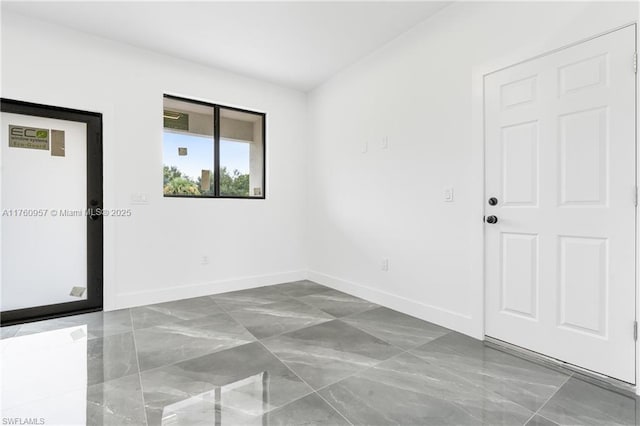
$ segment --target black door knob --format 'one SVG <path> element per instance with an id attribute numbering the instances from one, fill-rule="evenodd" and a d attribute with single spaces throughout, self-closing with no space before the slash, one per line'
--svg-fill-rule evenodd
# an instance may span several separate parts
<path id="1" fill-rule="evenodd" d="M 498 218 L 494 215 L 491 215 L 486 218 L 486 222 L 490 224 L 496 224 L 498 222 Z"/>
<path id="2" fill-rule="evenodd" d="M 491 197 L 490 199 L 489 197 L 488 203 L 489 205 L 494 206 L 498 204 L 498 202 L 497 198 L 493 197 Z"/>

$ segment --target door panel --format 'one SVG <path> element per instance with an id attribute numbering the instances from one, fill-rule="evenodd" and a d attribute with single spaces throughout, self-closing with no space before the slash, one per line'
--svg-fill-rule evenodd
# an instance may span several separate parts
<path id="1" fill-rule="evenodd" d="M 607 201 L 608 154 L 609 136 L 607 130 L 609 126 L 608 107 L 600 107 L 594 109 L 567 114 L 559 117 L 560 147 L 560 183 L 561 205 L 605 205 Z"/>
<path id="2" fill-rule="evenodd" d="M 536 234 L 526 234 L 502 233 L 502 269 L 501 283 L 502 287 L 502 311 L 513 314 L 533 319 L 537 319 L 538 269 L 538 239 Z"/>
<path id="3" fill-rule="evenodd" d="M 503 205 L 510 206 L 537 206 L 538 190 L 538 121 L 532 121 L 502 128 L 503 159 L 502 163 L 503 173 Z"/>
<path id="4" fill-rule="evenodd" d="M 559 314 L 559 325 L 572 329 L 606 337 L 607 304 L 608 284 L 608 242 L 606 238 L 592 238 L 560 236 L 560 285 Z"/>
<path id="5" fill-rule="evenodd" d="M 485 176 L 486 198 L 495 197 L 500 201 L 495 206 L 485 205 L 485 213 L 498 217 L 498 223 L 485 226 L 486 335 L 631 383 L 635 383 L 635 344 L 633 334 L 635 315 L 635 75 L 631 64 L 635 47 L 635 27 L 631 26 L 568 48 L 510 67 L 485 77 Z"/>

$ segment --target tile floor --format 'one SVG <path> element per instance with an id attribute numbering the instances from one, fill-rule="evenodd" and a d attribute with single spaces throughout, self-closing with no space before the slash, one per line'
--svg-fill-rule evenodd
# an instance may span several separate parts
<path id="1" fill-rule="evenodd" d="M 303 281 L 104 313 L 96 313 L 1 328 L 1 418 L 41 418 L 46 424 L 133 425 L 510 425 L 636 425 L 638 417 L 637 400 L 488 347 L 466 336 L 308 281 Z"/>

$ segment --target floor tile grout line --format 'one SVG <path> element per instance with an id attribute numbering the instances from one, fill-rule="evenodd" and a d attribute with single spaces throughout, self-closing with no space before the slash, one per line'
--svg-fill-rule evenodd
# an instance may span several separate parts
<path id="1" fill-rule="evenodd" d="M 142 401 L 143 403 L 143 412 L 146 426 L 149 426 L 147 414 L 147 407 L 142 379 L 141 374 L 142 376 L 142 372 L 140 366 L 135 330 L 133 327 L 133 320 L 131 310 L 129 310 L 129 315 L 131 319 L 132 325 L 132 334 L 134 345 L 134 349 L 138 371 L 138 377 L 140 385 Z"/>
<path id="2" fill-rule="evenodd" d="M 143 308 L 150 305 L 143 305 L 133 308 L 128 308 L 131 316 L 132 328 L 138 330 L 143 330 L 155 327 L 166 326 L 175 324 L 187 321 L 197 320 L 209 317 L 226 313 L 226 312 L 221 309 L 221 312 L 214 313 L 208 314 L 203 314 L 197 317 L 184 319 L 185 318 L 178 318 L 174 321 L 169 322 L 165 323 L 151 325 L 147 325 L 142 327 L 135 327 L 132 314 L 132 310 L 136 308 Z M 174 316 L 170 314 L 166 315 Z"/>
<path id="3" fill-rule="evenodd" d="M 145 371 L 152 371 L 157 369 L 164 368 L 184 362 L 220 352 L 226 350 L 240 347 L 257 342 L 282 363 L 300 380 L 308 386 L 311 391 L 275 409 L 285 408 L 288 405 L 312 394 L 316 394 L 318 396 L 350 424 L 353 424 L 332 404 L 319 393 L 327 388 L 359 374 L 364 373 L 379 366 L 381 364 L 404 354 L 408 354 L 417 358 L 421 361 L 433 366 L 442 371 L 448 371 L 442 366 L 436 363 L 429 362 L 412 352 L 421 347 L 453 333 L 454 331 L 446 329 L 446 333 L 428 341 L 417 345 L 409 349 L 403 349 L 384 339 L 373 335 L 356 325 L 350 324 L 344 320 L 362 313 L 382 307 L 381 305 L 339 317 L 334 316 L 311 304 L 301 300 L 302 297 L 313 296 L 322 294 L 322 292 L 314 293 L 302 296 L 291 296 L 282 292 L 277 292 L 287 298 L 284 300 L 295 300 L 314 309 L 333 317 L 322 322 L 310 324 L 297 329 L 287 331 L 271 336 L 263 338 L 259 338 L 255 336 L 241 323 L 233 316 L 232 311 L 229 311 L 220 305 L 212 298 L 217 295 L 206 295 L 212 302 L 212 306 L 218 307 L 221 311 L 214 314 L 205 315 L 202 317 L 184 320 L 179 320 L 176 322 L 187 321 L 217 315 L 224 314 L 228 316 L 248 333 L 256 339 L 252 342 L 248 342 L 225 348 L 172 363 L 164 366 L 156 367 Z M 359 371 L 353 373 L 336 381 L 318 388 L 317 390 L 310 386 L 307 382 L 288 366 L 286 362 L 268 348 L 263 341 L 289 333 L 301 330 L 326 323 L 334 320 L 338 320 L 355 328 L 400 350 L 400 352 L 384 360 L 381 360 Z M 133 308 L 126 308 L 131 325 L 130 330 L 117 332 L 113 334 L 105 335 L 103 328 L 102 335 L 94 337 L 103 339 L 131 332 L 133 337 L 134 349 L 138 371 L 138 376 L 142 397 L 145 422 L 148 426 L 146 403 L 141 376 L 140 363 L 137 345 L 136 332 L 150 328 L 155 326 L 144 327 L 137 329 L 134 327 L 133 316 Z M 540 413 L 567 383 L 575 375 L 568 372 L 568 376 L 538 408 L 529 418 L 527 423 L 537 416 L 552 421 Z M 515 404 L 524 408 L 529 411 L 529 409 L 494 391 L 486 389 L 486 391 L 499 397 L 504 400 Z M 476 386 L 473 382 L 467 380 L 464 376 L 449 372 L 449 373 L 467 383 Z M 278 303 L 280 302 L 271 302 L 266 304 L 257 304 L 256 307 Z M 22 329 L 21 325 L 16 332 L 15 338 Z M 124 377 L 131 376 L 126 374 Z M 537 365 L 541 364 L 533 363 Z"/>
<path id="4" fill-rule="evenodd" d="M 181 363 L 194 360 L 203 357 L 211 355 L 228 350 L 238 348 L 242 346 L 252 344 L 258 342 L 257 338 L 256 340 L 229 347 L 199 355 L 184 359 L 180 360 L 164 365 L 143 370 L 140 371 L 140 374 L 149 372 L 168 367 L 171 367 Z"/>
<path id="5" fill-rule="evenodd" d="M 555 397 L 558 392 L 565 386 L 574 375 L 572 372 L 567 378 L 553 393 L 538 409 L 534 414 L 535 417 L 535 415 L 539 415 L 540 411 L 551 401 L 553 397 Z M 547 418 L 545 416 L 541 415 L 542 417 Z"/>
<path id="6" fill-rule="evenodd" d="M 386 343 L 401 351 L 383 360 L 379 360 L 373 364 L 364 368 L 364 369 L 356 371 L 348 375 L 314 390 L 316 392 L 323 390 L 331 386 L 356 375 L 374 368 L 381 364 L 401 355 L 408 354 L 420 359 L 420 358 L 415 355 L 410 353 L 409 350 L 404 349 L 391 344 L 387 342 Z M 269 349 L 263 342 L 259 340 L 260 343 L 271 353 L 280 361 L 296 374 L 296 376 L 300 377 L 292 368 L 288 366 L 287 361 L 281 358 L 274 352 Z M 358 329 L 366 334 L 368 333 L 362 330 Z M 369 334 L 368 335 L 375 338 L 377 337 Z"/>
<path id="7" fill-rule="evenodd" d="M 226 347 L 221 348 L 212 352 L 208 352 L 198 355 L 193 356 L 175 361 L 168 364 L 163 365 L 143 370 L 139 369 L 140 374 L 175 365 L 179 364 L 183 362 L 189 361 L 206 356 L 210 355 L 230 349 L 236 348 L 245 345 L 257 342 L 258 340 L 255 336 L 240 323 L 228 313 L 222 312 L 223 313 L 213 314 L 209 316 L 224 314 L 228 315 L 234 322 L 245 330 L 254 340 L 249 341 L 232 346 Z M 157 326 L 153 326 L 149 327 L 143 328 L 136 330 L 139 331 L 146 330 Z M 139 366 L 138 352 L 136 343 L 136 357 Z M 200 318 L 194 318 L 197 319 L 201 319 L 206 317 L 202 317 Z M 167 325 L 171 325 L 176 323 L 166 324 Z M 135 333 L 134 335 L 134 344 L 135 342 Z"/>
<path id="8" fill-rule="evenodd" d="M 540 417 L 555 425 L 559 426 L 559 424 L 558 423 L 539 413 L 535 413 L 533 417 L 532 415 L 532 419 L 535 417 Z M 531 420 L 530 418 L 529 422 Z M 524 425 L 526 426 L 526 424 Z"/>
<path id="9" fill-rule="evenodd" d="M 302 299 L 306 297 L 320 295 L 324 292 L 319 292 L 321 293 L 316 293 L 299 297 L 295 299 L 313 308 L 321 311 L 338 319 L 344 318 L 366 312 L 381 307 L 380 305 L 374 304 L 375 306 L 366 308 L 361 311 L 353 312 L 346 315 L 338 316 L 325 311 L 325 310 L 308 302 L 308 301 Z M 360 301 L 372 304 L 374 303 L 363 299 L 357 298 L 354 296 L 348 295 L 357 299 L 359 301 L 351 302 L 346 303 L 360 303 Z"/>
<path id="10" fill-rule="evenodd" d="M 450 329 L 410 315 L 397 311 L 395 311 L 403 315 L 410 317 L 419 321 L 424 322 L 428 324 L 434 325 L 447 331 L 445 333 L 432 339 L 425 341 L 410 349 L 405 350 L 411 350 L 445 336 L 455 331 Z M 354 313 L 338 318 L 336 319 L 346 320 L 357 315 L 381 308 L 392 309 L 382 305 L 378 305 L 377 307 Z M 356 324 L 352 324 L 346 321 L 344 322 L 365 332 L 371 335 L 373 335 L 369 332 L 363 329 Z M 398 347 L 398 346 L 389 341 L 384 338 L 380 337 L 374 335 L 377 338 L 384 341 L 389 344 Z M 404 350 L 404 348 L 400 348 Z"/>
<path id="11" fill-rule="evenodd" d="M 460 380 L 468 386 L 475 388 L 480 387 L 462 376 L 444 368 L 444 367 L 438 364 L 432 363 L 425 360 L 411 351 L 417 349 L 418 345 L 417 347 L 410 349 L 406 350 L 404 353 L 408 354 L 429 365 L 437 370 L 453 376 Z M 489 389 L 483 389 L 484 392 L 488 392 L 504 401 L 514 404 L 529 412 L 533 411 L 516 402 Z M 444 335 L 432 340 L 434 341 L 447 335 Z M 402 354 L 398 354 L 388 359 L 389 360 L 397 356 Z M 426 342 L 425 345 L 431 342 Z"/>
<path id="12" fill-rule="evenodd" d="M 392 359 L 404 354 L 408 354 L 412 355 L 406 350 L 399 349 L 402 351 L 393 355 L 387 359 L 381 360 L 361 370 L 352 373 L 331 383 L 324 385 L 315 391 L 318 392 L 336 384 L 345 380 L 353 377 L 357 375 L 368 371 L 377 367 L 381 364 L 388 361 L 392 360 Z M 284 360 L 281 361 L 286 364 Z"/>
<path id="13" fill-rule="evenodd" d="M 533 412 L 529 418 L 523 423 L 523 426 L 527 426 L 527 424 L 538 414 L 535 412 Z"/>
<path id="14" fill-rule="evenodd" d="M 429 362 L 425 360 L 422 357 L 410 351 L 417 349 L 415 348 L 408 351 L 411 355 L 415 356 L 425 362 L 441 371 L 446 372 L 456 377 L 461 380 L 468 385 L 474 387 L 481 387 L 474 383 L 459 373 L 448 370 L 441 366 L 437 364 Z M 535 416 L 535 412 L 521 404 L 507 397 L 502 395 L 495 391 L 490 389 L 483 389 L 484 392 L 487 392 L 503 400 L 516 405 L 520 407 L 529 412 L 532 412 Z M 560 387 L 566 383 L 565 380 Z M 430 342 L 426 342 L 425 344 L 432 343 Z M 555 390 L 557 391 L 559 388 Z"/>
<path id="15" fill-rule="evenodd" d="M 254 334 L 235 317 L 232 312 L 227 312 L 228 315 L 232 317 L 233 320 L 237 322 L 241 325 L 258 341 L 269 339 L 275 337 L 281 336 L 287 333 L 301 330 L 305 328 L 310 327 L 332 321 L 338 319 L 333 317 L 333 316 L 322 311 L 319 311 L 325 314 L 330 316 L 333 318 L 320 318 L 324 321 L 315 322 L 311 324 L 305 325 L 301 327 L 288 330 L 276 334 L 263 337 L 259 337 Z"/>
<path id="16" fill-rule="evenodd" d="M 293 374 L 300 380 L 307 385 L 312 392 L 304 396 L 305 397 L 312 394 L 316 394 L 318 396 L 324 401 L 350 425 L 354 426 L 352 422 L 347 419 L 342 413 L 321 395 L 308 383 L 293 370 L 281 359 L 267 347 L 263 343 L 259 341 L 262 346 L 278 360 Z M 299 398 L 294 401 L 300 400 Z"/>
<path id="17" fill-rule="evenodd" d="M 300 299 L 309 296 L 314 296 L 330 290 L 339 291 L 328 287 L 326 289 L 318 292 L 296 297 L 290 295 L 280 290 L 275 289 L 279 294 L 289 299 L 296 300 L 333 318 L 326 321 L 283 332 L 278 334 L 266 337 L 260 338 L 254 335 L 247 329 L 258 341 L 260 341 L 274 337 L 280 336 L 289 332 L 297 331 L 307 327 L 309 327 L 331 321 L 336 320 L 340 320 L 347 317 L 369 311 L 381 307 L 381 306 L 367 300 L 345 293 L 346 294 L 362 301 L 376 305 L 376 306 L 360 311 L 343 316 L 337 317 L 311 304 Z M 238 310 L 229 310 L 219 304 L 213 299 L 216 295 L 209 295 L 217 306 L 225 312 L 241 325 L 244 326 L 232 313 Z M 273 303 L 279 303 L 277 302 L 271 302 L 264 304 L 256 304 L 255 307 L 267 305 Z M 357 327 L 361 331 L 371 335 L 371 334 Z M 383 339 L 382 340 L 389 344 L 392 344 Z M 379 339 L 377 336 L 372 336 Z M 268 285 L 263 287 L 269 287 Z M 219 294 L 225 294 L 224 292 Z"/>
<path id="18" fill-rule="evenodd" d="M 280 337 L 284 336 L 286 334 L 295 332 L 300 331 L 305 329 L 335 321 L 340 321 L 344 324 L 351 326 L 350 324 L 344 322 L 339 318 L 335 318 L 320 322 L 319 323 L 315 323 L 298 328 L 290 330 L 277 334 L 261 338 L 256 339 L 262 342 L 273 338 Z M 404 350 L 404 349 L 396 346 L 365 331 L 359 328 L 355 327 L 359 331 L 364 333 L 371 337 L 375 338 L 400 350 Z"/>
<path id="19" fill-rule="evenodd" d="M 142 388 L 141 374 L 155 370 L 168 367 L 205 356 L 220 352 L 229 349 L 237 348 L 241 346 L 255 343 L 259 343 L 278 360 L 290 371 L 304 383 L 305 383 L 311 391 L 276 409 L 281 408 L 289 404 L 312 394 L 316 393 L 314 389 L 294 372 L 279 358 L 274 354 L 256 337 L 234 317 L 233 317 L 232 313 L 217 304 L 216 305 L 235 322 L 239 325 L 255 338 L 256 340 L 216 351 L 190 358 L 182 360 L 169 364 L 142 371 L 139 367 L 139 380 Z M 326 401 L 341 417 L 345 417 L 327 401 Z M 145 404 L 145 420 L 146 418 L 146 401 L 144 401 L 144 390 L 143 393 L 143 401 Z M 136 358 L 139 366 L 139 362 L 137 354 L 137 344 L 136 346 Z M 302 328 L 310 327 L 318 324 L 313 324 Z M 135 343 L 135 333 L 134 335 L 134 345 Z M 325 400 L 319 394 L 318 396 Z M 274 411 L 272 409 L 268 412 Z M 295 329 L 290 331 L 296 331 Z M 275 337 L 274 335 L 269 337 Z"/>
<path id="20" fill-rule="evenodd" d="M 384 339 L 374 335 L 367 331 L 362 329 L 356 325 L 350 324 L 342 320 L 345 318 L 382 307 L 379 305 L 341 317 L 336 317 L 327 313 L 334 318 L 330 320 L 306 326 L 296 329 L 287 331 L 274 335 L 262 338 L 256 337 L 257 341 L 261 343 L 265 348 L 290 369 L 286 362 L 264 345 L 263 341 L 282 336 L 290 332 L 298 331 L 318 325 L 337 320 L 362 332 L 373 338 L 377 339 L 401 351 L 386 359 L 381 360 L 362 370 L 357 371 L 336 381 L 315 390 L 317 392 L 343 380 L 352 377 L 361 372 L 366 371 L 377 366 L 382 363 L 392 359 L 397 356 L 407 353 L 413 356 L 409 351 L 415 349 L 449 334 L 454 331 L 443 327 L 447 332 L 444 334 L 428 341 L 420 343 L 412 348 L 406 349 L 398 346 Z M 317 310 L 323 311 L 316 307 L 299 299 L 297 296 L 292 298 Z M 235 320 L 239 322 L 233 315 L 232 312 L 226 311 Z M 373 303 L 364 299 L 360 299 L 368 303 Z M 322 292 L 310 294 L 313 295 L 321 294 Z M 310 295 L 300 296 L 305 297 Z M 263 306 L 261 304 L 257 306 Z"/>
<path id="21" fill-rule="evenodd" d="M 334 382 L 326 385 L 316 390 L 305 381 L 296 373 L 291 371 L 316 393 L 343 380 L 354 376 L 362 372 L 367 371 L 383 363 L 405 353 L 409 354 L 416 357 L 425 363 L 425 360 L 411 352 L 421 346 L 428 344 L 453 332 L 451 331 L 430 341 L 420 344 L 410 349 L 403 349 L 354 326 L 357 329 L 373 337 L 381 340 L 399 350 L 400 352 L 384 360 L 382 360 L 372 365 Z M 290 332 L 298 331 L 307 328 L 311 327 L 335 320 L 342 320 L 339 318 L 315 324 L 308 325 L 298 329 L 288 331 L 261 339 L 256 338 L 255 341 L 242 344 L 190 358 L 178 361 L 162 366 L 156 367 L 146 370 L 140 372 L 140 374 L 164 368 L 209 355 L 225 350 L 239 347 L 245 345 L 255 343 L 259 343 L 264 347 L 290 370 L 291 370 L 284 360 L 283 360 L 265 346 L 263 341 L 273 337 L 278 337 Z M 504 400 L 515 404 L 531 412 L 528 408 L 493 391 L 489 390 L 488 391 Z M 475 386 L 472 382 L 457 374 L 449 372 L 470 385 Z M 442 371 L 448 371 L 438 365 L 430 364 Z M 326 402 L 334 409 L 336 408 L 318 394 Z M 237 322 L 238 322 L 230 312 L 227 313 Z"/>
<path id="22" fill-rule="evenodd" d="M 356 324 L 353 324 L 343 320 L 348 319 L 348 315 L 347 317 L 335 318 L 343 321 L 342 322 L 351 326 L 355 328 L 388 344 L 401 350 L 406 351 L 414 350 L 421 346 L 425 345 L 431 342 L 447 335 L 455 331 L 448 329 L 445 329 L 449 331 L 444 334 L 430 340 L 424 341 L 409 349 L 403 348 L 391 342 L 384 338 L 374 335 L 370 332 L 362 328 Z"/>

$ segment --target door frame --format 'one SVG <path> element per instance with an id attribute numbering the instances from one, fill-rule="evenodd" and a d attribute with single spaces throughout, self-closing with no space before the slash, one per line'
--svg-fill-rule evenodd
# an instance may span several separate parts
<path id="1" fill-rule="evenodd" d="M 86 179 L 87 183 L 86 204 L 85 208 L 93 214 L 87 215 L 87 299 L 83 300 L 45 305 L 0 312 L 0 322 L 2 326 L 103 310 L 103 242 L 104 238 L 103 219 L 102 215 L 95 213 L 103 208 L 103 163 L 102 140 L 102 114 L 98 113 L 55 106 L 38 104 L 11 99 L 0 98 L 0 112 L 55 119 L 82 123 L 86 123 L 87 159 Z"/>
<path id="2" fill-rule="evenodd" d="M 485 88 L 484 84 L 485 76 L 583 43 L 628 27 L 634 27 L 636 38 L 636 53 L 640 45 L 640 36 L 636 20 L 628 23 L 596 34 L 563 44 L 559 43 L 560 47 L 540 50 L 531 49 L 474 67 L 472 71 L 472 91 L 473 95 L 472 116 L 472 174 L 471 193 L 475 195 L 472 200 L 472 208 L 473 216 L 478 220 L 471 230 L 470 243 L 472 250 L 471 268 L 472 286 L 470 297 L 474 302 L 473 310 L 476 323 L 473 330 L 473 336 L 481 340 L 486 340 L 485 318 L 486 310 L 485 253 L 485 225 L 483 220 L 485 213 Z M 640 293 L 639 288 L 640 274 L 638 270 L 639 262 L 640 221 L 638 205 L 636 206 L 635 223 L 635 309 L 635 321 L 640 322 L 638 309 Z M 635 95 L 636 129 L 635 136 L 636 156 L 635 162 L 636 170 L 636 186 L 640 188 L 640 177 L 638 167 L 640 163 L 640 153 L 638 149 L 638 128 L 640 121 L 639 96 L 639 73 L 636 73 Z M 638 341 L 636 341 L 635 350 L 635 385 L 636 394 L 640 395 L 640 387 L 638 383 L 638 373 L 640 369 L 640 362 Z M 634 330 L 630 326 L 630 334 Z"/>

